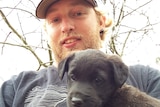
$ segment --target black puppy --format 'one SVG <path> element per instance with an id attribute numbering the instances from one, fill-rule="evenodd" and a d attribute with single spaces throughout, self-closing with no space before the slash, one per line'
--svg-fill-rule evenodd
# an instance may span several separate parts
<path id="1" fill-rule="evenodd" d="M 87 49 L 89 50 L 80 51 L 73 54 L 68 57 L 59 63 L 58 70 L 60 74 L 61 79 L 62 79 L 66 71 L 68 74 L 68 89 L 67 106 L 70 107 L 104 107 L 110 98 L 118 88 L 119 88 L 123 85 L 126 80 L 128 76 L 128 67 L 121 61 L 119 57 L 113 55 L 111 56 L 107 55 L 104 53 L 98 50 L 92 49 Z"/>

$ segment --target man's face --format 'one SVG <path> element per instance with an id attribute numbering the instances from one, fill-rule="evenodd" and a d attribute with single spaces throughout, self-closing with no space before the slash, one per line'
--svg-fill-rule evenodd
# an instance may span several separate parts
<path id="1" fill-rule="evenodd" d="M 46 16 L 46 31 L 49 37 L 49 42 L 55 57 L 56 62 L 58 63 L 67 56 L 72 53 L 79 50 L 82 50 L 90 48 L 98 49 L 102 47 L 100 35 L 100 31 L 104 26 L 105 20 L 102 18 L 98 19 L 95 12 L 93 8 L 90 4 L 85 1 L 79 0 L 60 0 L 52 5 L 48 10 Z"/>

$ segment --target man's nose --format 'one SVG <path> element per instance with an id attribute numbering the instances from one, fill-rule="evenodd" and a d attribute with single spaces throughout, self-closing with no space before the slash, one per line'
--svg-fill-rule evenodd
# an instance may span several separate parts
<path id="1" fill-rule="evenodd" d="M 62 21 L 61 26 L 61 31 L 64 33 L 68 33 L 74 30 L 75 28 L 74 21 L 72 19 L 68 18 L 64 18 Z"/>

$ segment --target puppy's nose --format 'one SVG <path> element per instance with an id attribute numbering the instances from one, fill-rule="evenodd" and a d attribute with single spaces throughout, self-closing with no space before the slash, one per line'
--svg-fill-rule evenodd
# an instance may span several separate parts
<path id="1" fill-rule="evenodd" d="M 71 100 L 73 105 L 79 107 L 82 105 L 83 101 L 81 98 L 74 97 L 73 96 Z"/>

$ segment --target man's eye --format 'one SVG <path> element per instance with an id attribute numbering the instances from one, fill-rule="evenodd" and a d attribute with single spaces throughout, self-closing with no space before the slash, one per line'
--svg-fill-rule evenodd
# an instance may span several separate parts
<path id="1" fill-rule="evenodd" d="M 82 16 L 84 14 L 81 12 L 75 12 L 73 15 L 73 16 L 78 17 L 78 16 Z"/>
<path id="2" fill-rule="evenodd" d="M 83 15 L 82 14 L 81 12 L 78 12 L 74 15 L 79 16 Z"/>
<path id="3" fill-rule="evenodd" d="M 55 23 L 59 21 L 59 18 L 53 18 L 52 23 Z"/>

